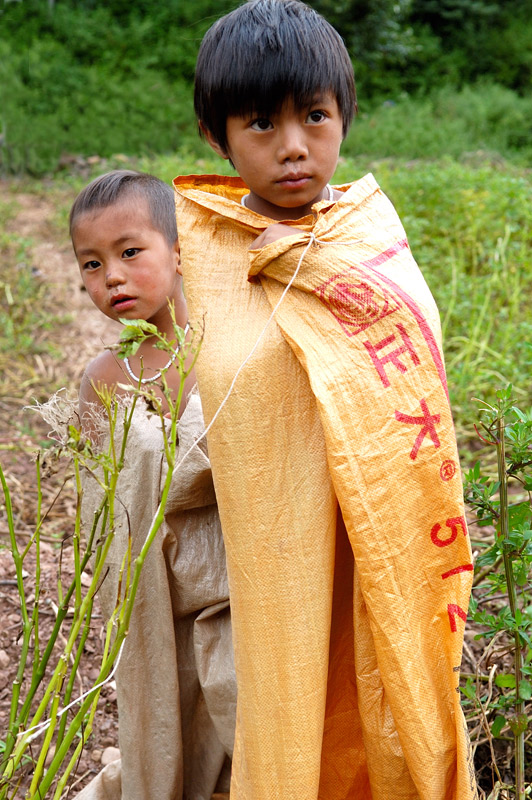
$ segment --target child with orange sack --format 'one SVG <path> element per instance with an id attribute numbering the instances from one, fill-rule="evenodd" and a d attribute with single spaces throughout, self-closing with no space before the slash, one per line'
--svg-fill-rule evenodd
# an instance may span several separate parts
<path id="1" fill-rule="evenodd" d="M 80 800 L 210 800 L 214 790 L 228 790 L 236 698 L 225 553 L 208 457 L 203 440 L 203 417 L 193 369 L 185 382 L 184 407 L 180 409 L 176 463 L 162 525 L 145 559 L 133 608 L 130 626 L 116 674 L 119 721 L 120 761 L 109 763 L 79 795 Z M 180 260 L 172 188 L 154 176 L 129 170 L 116 170 L 94 179 L 76 198 L 70 213 L 70 232 L 83 283 L 92 301 L 102 313 L 114 320 L 146 320 L 170 341 L 175 340 L 174 321 L 190 336 L 179 266 Z M 105 617 L 112 616 L 120 589 L 122 561 L 130 545 L 134 559 L 145 540 L 158 507 L 167 469 L 161 420 L 140 397 L 134 411 L 117 488 L 114 538 L 105 565 L 105 576 L 98 592 Z M 157 339 L 149 336 L 130 359 L 121 360 L 107 348 L 87 366 L 80 387 L 80 415 L 95 447 L 99 444 L 98 392 L 103 387 L 126 399 L 139 386 L 156 393 L 167 410 L 159 379 L 162 369 L 174 402 L 179 397 L 181 377 L 176 365 L 179 346 L 171 357 L 156 347 Z M 102 494 L 99 485 L 86 473 L 83 483 L 83 517 L 88 531 Z"/>
<path id="2" fill-rule="evenodd" d="M 438 309 L 412 256 L 399 217 L 371 175 L 344 186 L 329 185 L 356 106 L 352 66 L 341 38 L 322 17 L 298 0 L 249 0 L 213 25 L 202 42 L 196 67 L 195 106 L 201 131 L 214 150 L 233 164 L 241 177 L 187 176 L 175 178 L 177 218 L 182 240 L 182 273 L 191 323 L 204 323 L 204 340 L 195 371 L 208 427 L 208 444 L 227 557 L 238 690 L 237 721 L 231 790 L 231 800 L 467 800 L 477 797 L 467 731 L 459 700 L 458 684 L 462 642 L 473 568 L 465 521 L 458 457 L 444 371 Z"/>

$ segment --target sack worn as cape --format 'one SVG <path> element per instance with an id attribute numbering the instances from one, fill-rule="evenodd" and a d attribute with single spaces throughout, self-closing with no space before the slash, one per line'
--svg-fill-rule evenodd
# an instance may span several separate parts
<path id="1" fill-rule="evenodd" d="M 143 566 L 128 634 L 116 676 L 118 701 L 121 762 L 111 762 L 78 796 L 79 800 L 179 800 L 184 799 L 209 800 L 215 788 L 228 788 L 219 778 L 224 771 L 227 782 L 233 744 L 236 697 L 225 554 L 208 458 L 202 444 L 196 445 L 173 476 L 163 524 L 151 546 Z M 139 403 L 134 413 L 117 490 L 117 528 L 106 564 L 109 570 L 98 593 L 105 616 L 110 617 L 115 607 L 120 571 L 130 532 L 133 559 L 139 552 L 155 515 L 166 473 L 160 418 Z M 199 394 L 192 392 L 178 426 L 179 444 L 177 463 L 204 431 Z M 86 528 L 90 529 L 92 514 L 99 504 L 100 490 L 95 480 L 84 475 L 83 515 Z"/>
<path id="2" fill-rule="evenodd" d="M 460 473 L 443 363 L 438 312 L 427 286 L 412 257 L 399 218 L 371 175 L 343 189 L 344 195 L 338 202 L 322 201 L 313 207 L 314 214 L 292 223 L 298 231 L 259 250 L 247 252 L 252 241 L 272 222 L 239 204 L 247 189 L 238 177 L 192 176 L 174 180 L 186 295 L 191 323 L 205 332 L 196 371 L 207 424 L 220 407 L 240 366 L 246 362 L 207 438 L 227 555 L 238 688 L 237 721 L 231 800 L 470 800 L 476 796 L 474 774 L 458 691 L 462 641 L 473 568 L 464 514 Z"/>

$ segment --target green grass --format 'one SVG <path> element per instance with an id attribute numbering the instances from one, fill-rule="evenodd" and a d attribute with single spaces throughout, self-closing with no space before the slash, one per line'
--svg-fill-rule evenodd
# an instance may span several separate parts
<path id="1" fill-rule="evenodd" d="M 33 262 L 34 239 L 4 229 L 0 233 L 0 262 L 2 266 L 0 281 L 0 394 L 5 397 L 23 391 L 25 386 L 35 382 L 35 356 L 47 355 L 55 359 L 64 357 L 57 347 L 57 330 L 65 316 L 59 301 L 51 295 L 46 283 L 39 274 Z M 0 213 L 5 212 L 4 220 L 12 219 L 16 213 L 16 202 L 0 203 Z"/>

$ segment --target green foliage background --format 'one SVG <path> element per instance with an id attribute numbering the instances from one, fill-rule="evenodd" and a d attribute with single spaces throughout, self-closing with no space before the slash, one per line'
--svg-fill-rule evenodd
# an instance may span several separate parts
<path id="1" fill-rule="evenodd" d="M 197 135 L 190 94 L 195 60 L 201 36 L 213 21 L 238 4 L 232 0 L 107 0 L 0 0 L 0 171 L 42 174 L 55 170 L 71 154 L 109 156 L 113 154 L 144 155 L 185 151 L 199 155 L 206 152 Z M 341 32 L 353 56 L 361 111 L 343 151 L 348 155 L 363 153 L 370 157 L 458 155 L 466 150 L 491 150 L 527 162 L 532 156 L 532 0 L 505 0 L 497 3 L 483 0 L 310 0 Z"/>

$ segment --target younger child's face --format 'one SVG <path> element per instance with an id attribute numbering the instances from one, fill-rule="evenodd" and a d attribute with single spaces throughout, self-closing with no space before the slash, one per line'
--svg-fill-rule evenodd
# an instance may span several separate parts
<path id="1" fill-rule="evenodd" d="M 180 262 L 178 241 L 172 248 L 162 233 L 153 227 L 146 199 L 134 197 L 125 199 L 111 206 L 82 214 L 75 223 L 73 230 L 73 243 L 83 282 L 93 302 L 107 316 L 116 321 L 120 318 L 148 320 L 164 331 L 168 325 L 168 299 L 173 300 L 177 307 L 182 302 L 181 279 L 178 271 Z"/>
<path id="2" fill-rule="evenodd" d="M 307 108 L 296 108 L 292 100 L 287 100 L 280 110 L 269 118 L 253 116 L 246 117 L 230 116 L 227 120 L 228 152 L 223 151 L 209 132 L 204 132 L 213 149 L 225 158 L 230 158 L 239 174 L 251 191 L 245 205 L 255 211 L 276 220 L 297 219 L 309 213 L 313 204 L 325 196 L 324 189 L 334 173 L 337 164 L 343 131 L 343 121 L 335 96 L 329 91 L 315 97 L 313 103 Z"/>

